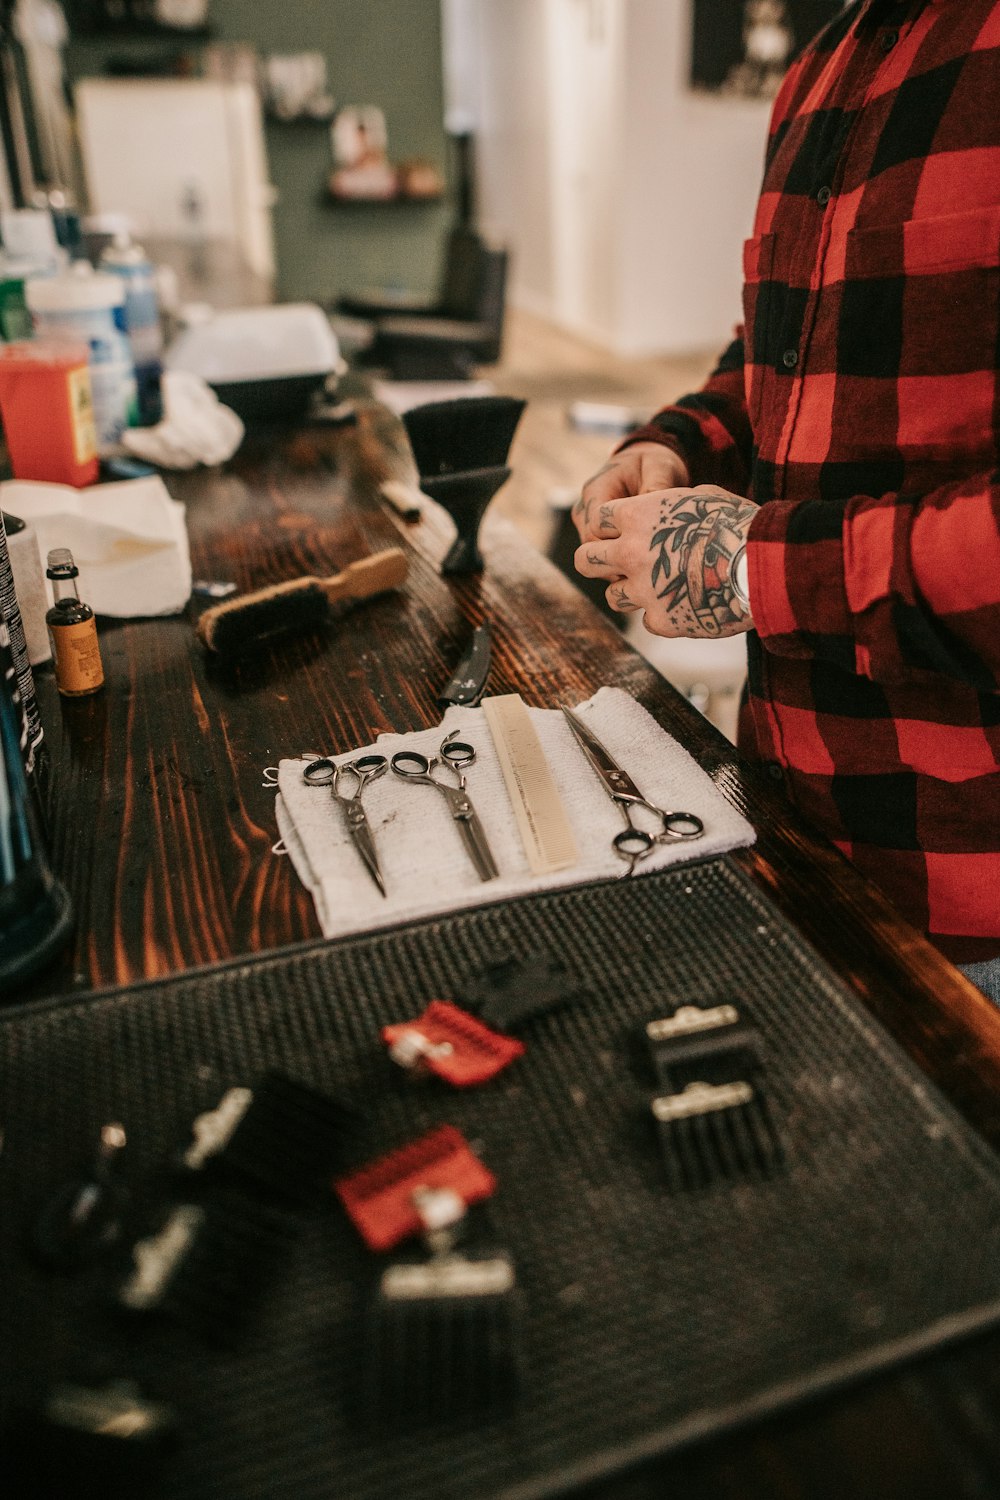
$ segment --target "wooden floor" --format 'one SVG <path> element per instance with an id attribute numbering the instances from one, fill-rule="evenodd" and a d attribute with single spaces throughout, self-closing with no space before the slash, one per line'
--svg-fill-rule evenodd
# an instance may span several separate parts
<path id="1" fill-rule="evenodd" d="M 617 440 L 610 434 L 576 431 L 568 419 L 568 409 L 575 400 L 632 407 L 646 415 L 685 392 L 698 387 L 713 364 L 715 352 L 678 358 L 625 359 L 609 353 L 524 312 L 513 309 L 508 313 L 503 361 L 483 374 L 499 392 L 524 397 L 528 403 L 511 451 L 512 477 L 493 503 L 542 550 L 547 548 L 553 527 L 551 504 L 575 499 L 583 482 L 601 465 Z"/>

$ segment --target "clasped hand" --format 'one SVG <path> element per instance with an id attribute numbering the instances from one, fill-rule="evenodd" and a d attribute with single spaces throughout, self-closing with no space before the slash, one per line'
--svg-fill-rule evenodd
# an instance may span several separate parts
<path id="1" fill-rule="evenodd" d="M 584 487 L 573 513 L 582 544 L 575 554 L 575 567 L 584 576 L 608 580 L 607 599 L 612 609 L 621 612 L 643 611 L 643 624 L 652 633 L 669 637 L 723 637 L 746 631 L 753 623 L 732 590 L 731 567 L 745 540 L 757 507 L 753 502 L 709 484 L 690 487 L 685 462 L 672 450 L 657 443 L 639 443 L 614 456 Z"/>

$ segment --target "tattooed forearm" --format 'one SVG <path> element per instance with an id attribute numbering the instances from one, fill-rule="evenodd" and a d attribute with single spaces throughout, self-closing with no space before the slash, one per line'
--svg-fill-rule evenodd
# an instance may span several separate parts
<path id="1" fill-rule="evenodd" d="M 680 620 L 692 619 L 705 634 L 717 635 L 745 620 L 744 612 L 734 597 L 729 568 L 745 538 L 746 528 L 757 507 L 753 503 L 721 491 L 691 491 L 677 510 L 665 500 L 649 544 L 653 557 L 650 581 L 668 610 Z"/>

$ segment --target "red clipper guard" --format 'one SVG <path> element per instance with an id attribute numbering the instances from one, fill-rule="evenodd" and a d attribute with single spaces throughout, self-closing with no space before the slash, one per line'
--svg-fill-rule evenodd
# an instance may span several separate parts
<path id="1" fill-rule="evenodd" d="M 361 1169 L 334 1181 L 333 1187 L 366 1244 L 374 1251 L 387 1251 L 406 1239 L 427 1232 L 427 1216 L 419 1211 L 421 1202 L 429 1192 L 453 1194 L 467 1206 L 492 1196 L 496 1188 L 496 1178 L 473 1153 L 459 1130 L 447 1125 L 431 1131 L 415 1141 L 380 1158 Z"/>
<path id="2" fill-rule="evenodd" d="M 416 1021 L 385 1026 L 380 1035 L 388 1046 L 390 1058 L 402 1067 L 415 1071 L 429 1072 L 458 1088 L 473 1087 L 487 1082 L 525 1052 L 525 1045 L 517 1039 L 495 1032 L 475 1017 L 449 1002 L 434 999 Z"/>

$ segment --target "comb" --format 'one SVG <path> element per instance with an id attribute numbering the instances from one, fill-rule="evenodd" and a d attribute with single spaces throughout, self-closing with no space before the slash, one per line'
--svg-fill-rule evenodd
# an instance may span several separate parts
<path id="1" fill-rule="evenodd" d="M 781 1142 L 775 1130 L 765 1095 L 751 1082 L 741 1079 L 716 1085 L 694 1081 L 678 1092 L 653 1098 L 651 1108 L 668 1184 L 672 1191 L 690 1191 L 709 1187 L 720 1181 L 761 1180 L 771 1177 L 784 1160 Z"/>
<path id="2" fill-rule="evenodd" d="M 532 951 L 519 958 L 503 958 L 491 963 L 463 985 L 463 997 L 467 1006 L 487 1025 L 500 1031 L 510 1031 L 536 1016 L 586 996 L 564 965 L 544 951 Z"/>
<path id="3" fill-rule="evenodd" d="M 412 1195 L 430 1257 L 397 1259 L 381 1275 L 366 1318 L 363 1383 L 370 1413 L 401 1424 L 451 1418 L 503 1403 L 512 1396 L 517 1386 L 519 1308 L 514 1263 L 505 1251 L 492 1248 L 466 1252 L 456 1249 L 467 1211 L 462 1196 L 450 1188 L 419 1188 Z"/>
<path id="4" fill-rule="evenodd" d="M 497 1181 L 472 1151 L 458 1129 L 444 1125 L 335 1182 L 333 1187 L 365 1242 L 373 1250 L 384 1251 L 413 1236 L 426 1232 L 426 1218 L 418 1209 L 416 1195 L 430 1190 L 447 1191 L 464 1207 L 493 1195 Z"/>
<path id="5" fill-rule="evenodd" d="M 505 1403 L 514 1395 L 518 1384 L 519 1299 L 513 1262 L 503 1250 L 478 1250 L 473 1254 L 448 1253 L 423 1260 L 398 1261 L 383 1271 L 365 1319 L 363 1386 L 369 1411 L 391 1422 L 423 1422 L 452 1418 Z"/>
<path id="6" fill-rule="evenodd" d="M 68 1381 L 51 1386 L 40 1399 L 18 1415 L 17 1430 L 10 1433 L 14 1453 L 9 1453 L 5 1434 L 5 1476 L 17 1472 L 29 1488 L 16 1485 L 10 1496 L 48 1500 L 56 1496 L 136 1496 L 144 1493 L 177 1435 L 177 1414 L 171 1406 L 146 1394 L 132 1379 L 114 1379 L 102 1384 Z"/>
<path id="7" fill-rule="evenodd" d="M 449 1002 L 434 999 L 416 1021 L 385 1026 L 380 1035 L 388 1046 L 390 1060 L 411 1072 L 435 1075 L 455 1087 L 464 1088 L 476 1086 L 487 1082 L 525 1052 L 524 1043 L 492 1030 L 475 1017 Z"/>
<path id="8" fill-rule="evenodd" d="M 173 1203 L 156 1231 L 132 1245 L 131 1264 L 117 1290 L 116 1299 L 121 1309 L 137 1316 L 160 1314 L 189 1328 L 211 1344 L 235 1349 L 258 1313 L 266 1295 L 289 1260 L 300 1225 L 292 1216 L 234 1194 L 218 1195 L 209 1204 Z"/>
<path id="9" fill-rule="evenodd" d="M 756 1077 L 761 1071 L 758 1053 L 759 1041 L 756 1031 L 735 1004 L 726 1003 L 708 1007 L 686 1005 L 677 1009 L 672 1016 L 647 1022 L 644 1033 L 657 1081 L 661 1087 L 676 1092 L 692 1082 L 722 1083 L 742 1078 Z"/>
<path id="10" fill-rule="evenodd" d="M 270 1071 L 252 1088 L 230 1088 L 216 1108 L 195 1118 L 191 1141 L 182 1158 L 183 1165 L 192 1172 L 206 1169 L 260 1193 L 306 1208 L 316 1203 L 328 1192 L 329 1180 L 353 1148 L 365 1118 L 354 1106 L 319 1092 L 276 1071 Z"/>

